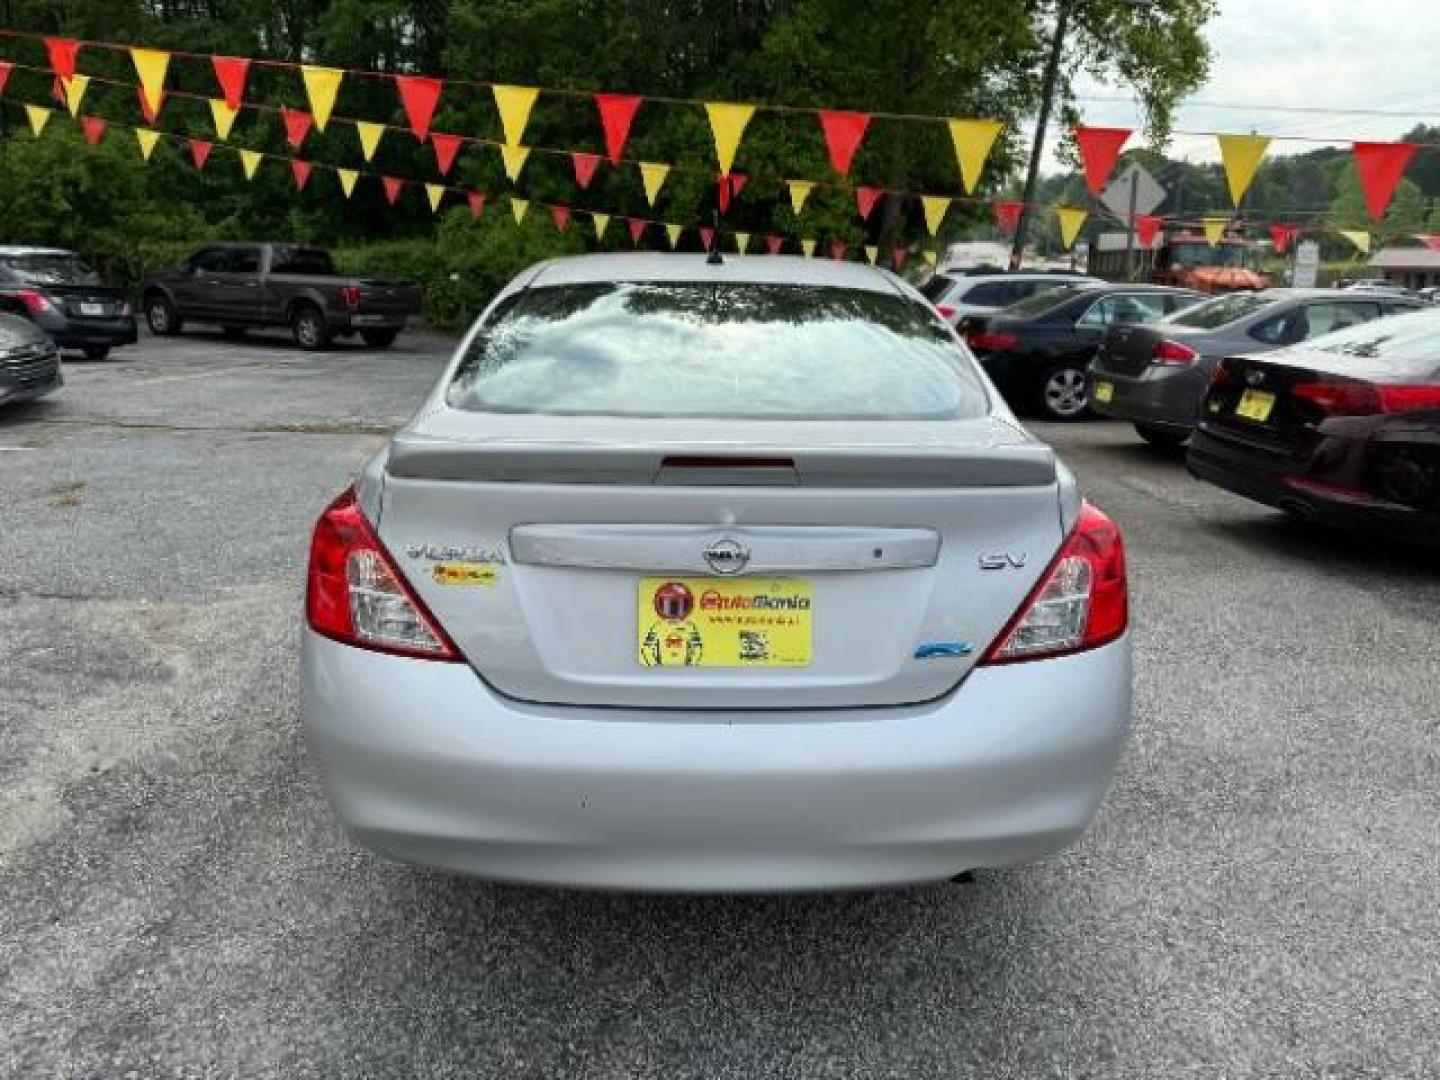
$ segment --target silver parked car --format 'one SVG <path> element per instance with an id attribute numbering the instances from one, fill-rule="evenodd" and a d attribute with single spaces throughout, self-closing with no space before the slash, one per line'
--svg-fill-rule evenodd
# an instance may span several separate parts
<path id="1" fill-rule="evenodd" d="M 15 315 L 0 312 L 0 404 L 30 400 L 57 391 L 63 384 L 59 349 L 43 331 L 28 320 Z"/>
<path id="2" fill-rule="evenodd" d="M 1108 788 L 1131 714 L 1131 665 L 1123 545 L 1115 525 L 1081 498 L 1071 473 L 1017 423 L 959 340 L 915 291 L 884 270 L 819 260 L 631 254 L 545 262 L 518 276 L 482 315 L 419 410 L 319 519 L 311 548 L 303 653 L 304 716 L 308 742 L 339 816 L 358 842 L 392 857 L 500 879 L 599 887 L 728 891 L 846 887 L 924 881 L 1037 858 L 1070 844 L 1086 829 Z"/>

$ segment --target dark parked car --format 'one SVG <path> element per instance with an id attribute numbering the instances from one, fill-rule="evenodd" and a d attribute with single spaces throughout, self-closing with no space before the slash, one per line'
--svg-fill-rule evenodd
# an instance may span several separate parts
<path id="1" fill-rule="evenodd" d="M 96 273 L 74 252 L 61 249 L 29 247 L 0 247 L 0 310 L 23 316 L 37 325 L 61 348 L 81 350 L 91 360 L 105 359 L 112 347 L 133 343 L 138 339 L 134 315 L 122 289 L 104 284 Z"/>
<path id="2" fill-rule="evenodd" d="M 1390 314 L 1418 309 L 1423 302 L 1397 295 L 1351 291 L 1274 289 L 1255 293 L 1233 293 L 1210 300 L 1153 324 L 1110 328 L 1091 366 L 1091 402 L 1097 413 L 1132 422 L 1142 438 L 1161 448 L 1178 449 L 1191 435 L 1211 376 L 1222 357 L 1261 354 Z"/>
<path id="3" fill-rule="evenodd" d="M 1309 343 L 1258 357 L 1227 358 L 1218 366 L 1187 456 L 1188 470 L 1197 477 L 1300 518 L 1343 527 L 1378 527 L 1394 538 L 1440 544 L 1440 311 L 1429 308 L 1342 330 Z"/>
<path id="4" fill-rule="evenodd" d="M 43 331 L 27 320 L 11 314 L 0 314 L 0 404 L 29 400 L 53 392 L 63 385 L 58 348 Z"/>
<path id="5" fill-rule="evenodd" d="M 1152 322 L 1198 301 L 1201 294 L 1186 290 L 1144 284 L 1124 285 L 1081 282 L 1040 293 L 991 315 L 970 316 L 961 320 L 958 329 L 1007 400 L 1016 408 L 1031 407 L 1050 420 L 1074 420 L 1088 413 L 1087 368 L 1108 327 L 1113 325 Z"/>
<path id="6" fill-rule="evenodd" d="M 421 288 L 414 281 L 365 279 L 340 276 L 329 253 L 319 248 L 287 244 L 241 243 L 212 245 L 195 253 L 183 264 L 148 281 L 143 288 L 143 306 L 151 331 L 163 335 L 179 333 L 187 321 L 220 325 L 225 332 L 237 336 L 252 327 L 289 326 L 297 344 L 306 349 L 324 349 L 337 336 L 359 335 L 372 347 L 390 346 L 401 330 L 415 321 L 421 310 Z"/>

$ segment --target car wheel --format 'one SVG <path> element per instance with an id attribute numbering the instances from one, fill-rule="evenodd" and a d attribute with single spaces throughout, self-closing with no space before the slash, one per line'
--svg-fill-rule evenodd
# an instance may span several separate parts
<path id="1" fill-rule="evenodd" d="M 1068 364 L 1061 364 L 1048 369 L 1041 380 L 1039 402 L 1043 416 L 1049 419 L 1067 421 L 1077 419 L 1085 415 L 1088 409 L 1088 397 L 1085 372 L 1083 368 Z"/>
<path id="2" fill-rule="evenodd" d="M 87 359 L 93 361 L 102 361 L 108 356 L 111 350 L 109 346 L 86 346 L 81 350 Z"/>
<path id="3" fill-rule="evenodd" d="M 393 344 L 398 336 L 398 330 L 393 328 L 362 330 L 360 334 L 367 345 L 376 348 L 384 348 Z"/>
<path id="4" fill-rule="evenodd" d="M 322 312 L 312 304 L 300 304 L 292 314 L 291 324 L 293 337 L 297 345 L 306 350 L 322 350 L 330 344 L 331 336 Z"/>
<path id="5" fill-rule="evenodd" d="M 1144 441 L 1157 449 L 1172 453 L 1178 453 L 1190 439 L 1190 431 L 1177 432 L 1173 429 L 1159 427 L 1148 424 L 1138 423 L 1134 425 L 1136 431 Z"/>
<path id="6" fill-rule="evenodd" d="M 145 299 L 146 320 L 151 332 L 157 335 L 166 336 L 180 333 L 183 323 L 171 301 L 161 293 L 155 293 Z"/>

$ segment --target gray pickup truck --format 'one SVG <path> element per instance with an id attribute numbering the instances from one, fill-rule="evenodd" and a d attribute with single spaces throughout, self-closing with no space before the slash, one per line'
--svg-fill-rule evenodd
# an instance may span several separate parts
<path id="1" fill-rule="evenodd" d="M 297 344 L 306 349 L 325 349 L 333 339 L 358 333 L 369 346 L 384 347 L 392 344 L 401 330 L 415 321 L 421 310 L 421 289 L 415 281 L 350 278 L 338 275 L 329 252 L 319 248 L 292 244 L 252 243 L 216 243 L 198 251 L 180 265 L 157 275 L 143 285 L 142 304 L 150 330 L 157 335 L 179 334 L 186 321 L 219 325 L 227 335 L 239 336 L 252 327 L 289 326 Z"/>

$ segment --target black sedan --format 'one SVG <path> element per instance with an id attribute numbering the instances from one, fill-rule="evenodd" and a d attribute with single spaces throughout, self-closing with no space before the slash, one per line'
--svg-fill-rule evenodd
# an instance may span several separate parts
<path id="1" fill-rule="evenodd" d="M 1012 407 L 1032 409 L 1049 420 L 1078 420 L 1088 412 L 1087 369 L 1108 328 L 1112 325 L 1150 323 L 1199 301 L 1203 296 L 1192 291 L 1145 284 L 1117 285 L 1091 282 L 1064 286 L 1035 295 L 992 315 L 966 317 L 957 328 Z"/>
<path id="2" fill-rule="evenodd" d="M 60 249 L 25 247 L 0 247 L 0 310 L 31 319 L 61 348 L 81 350 L 90 360 L 104 359 L 113 347 L 137 341 L 137 325 L 131 308 L 121 288 L 106 285 L 76 253 Z"/>
<path id="3" fill-rule="evenodd" d="M 33 399 L 57 390 L 63 383 L 57 346 L 33 324 L 19 317 L 0 313 L 0 405 Z"/>
<path id="4" fill-rule="evenodd" d="M 1257 357 L 1224 359 L 1215 372 L 1186 461 L 1194 476 L 1301 518 L 1344 528 L 1377 527 L 1393 538 L 1440 544 L 1440 311 L 1426 309 L 1349 328 L 1296 347 Z"/>

